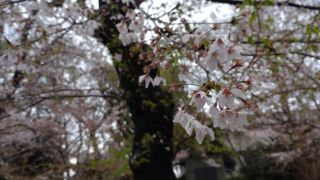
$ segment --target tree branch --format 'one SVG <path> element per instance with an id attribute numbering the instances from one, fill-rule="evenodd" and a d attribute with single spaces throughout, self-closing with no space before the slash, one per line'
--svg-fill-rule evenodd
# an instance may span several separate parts
<path id="1" fill-rule="evenodd" d="M 285 6 L 289 7 L 300 8 L 312 10 L 320 10 L 320 6 L 314 6 L 298 4 L 291 2 L 275 2 L 274 5 L 281 6 Z M 220 3 L 234 5 L 239 5 L 243 3 L 245 1 L 239 0 L 208 0 L 208 1 L 216 3 Z M 263 2 L 261 2 L 255 1 L 253 5 L 258 5 L 260 3 L 261 5 L 270 6 L 269 4 L 263 4 Z"/>

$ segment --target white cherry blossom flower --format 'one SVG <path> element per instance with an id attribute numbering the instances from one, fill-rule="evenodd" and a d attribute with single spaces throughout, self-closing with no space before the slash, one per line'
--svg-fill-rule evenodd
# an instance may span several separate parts
<path id="1" fill-rule="evenodd" d="M 217 38 L 214 43 L 210 46 L 207 56 L 205 57 L 203 61 L 203 65 L 209 69 L 207 70 L 213 70 L 217 68 L 217 66 L 219 63 L 224 64 L 227 60 L 227 48 L 223 40 L 219 38 Z"/>
<path id="2" fill-rule="evenodd" d="M 219 117 L 219 113 L 220 113 L 219 109 L 214 105 L 212 105 L 209 110 L 209 115 L 210 113 L 213 117 L 215 119 Z"/>
<path id="3" fill-rule="evenodd" d="M 234 106 L 234 95 L 226 88 L 222 90 L 218 95 L 218 105 L 223 108 L 224 107 L 233 108 Z"/>
<path id="4" fill-rule="evenodd" d="M 126 46 L 131 43 L 139 41 L 138 40 L 138 38 L 136 34 L 132 32 L 128 32 L 130 33 L 121 33 L 119 34 L 119 38 L 124 46 Z"/>
<path id="5" fill-rule="evenodd" d="M 195 130 L 196 138 L 197 141 L 200 145 L 207 134 L 210 136 L 211 140 L 215 140 L 215 136 L 213 130 L 198 122 L 194 117 L 182 110 L 179 110 L 177 114 L 175 115 L 174 120 L 173 122 L 178 123 L 185 129 L 188 135 L 192 135 L 193 130 Z"/>
<path id="6" fill-rule="evenodd" d="M 124 20 L 122 21 L 116 25 L 116 27 L 118 30 L 120 34 L 125 33 L 129 32 L 128 31 L 128 29 L 125 21 Z"/>
<path id="7" fill-rule="evenodd" d="M 203 91 L 198 91 L 197 93 L 193 94 L 192 98 L 190 102 L 190 105 L 194 103 L 197 109 L 197 110 L 201 110 L 203 107 L 206 101 L 206 93 Z"/>
<path id="8" fill-rule="evenodd" d="M 199 127 L 197 128 L 195 128 L 196 134 L 196 140 L 197 140 L 199 144 L 201 144 L 206 134 L 205 128 Z"/>
<path id="9" fill-rule="evenodd" d="M 129 29 L 132 30 L 137 33 L 141 32 L 142 28 L 140 23 L 136 20 L 132 20 L 129 26 Z"/>
<path id="10" fill-rule="evenodd" d="M 111 15 L 110 20 L 119 20 L 124 18 L 122 14 L 117 14 L 112 16 Z"/>
<path id="11" fill-rule="evenodd" d="M 195 33 L 193 34 L 187 34 L 182 37 L 182 42 L 185 43 L 189 42 L 191 40 L 194 46 L 199 47 L 200 47 L 200 42 L 201 38 L 200 40 L 201 36 L 199 34 Z"/>
<path id="12" fill-rule="evenodd" d="M 135 10 L 129 9 L 128 9 L 125 16 L 126 17 L 130 19 L 134 19 L 136 15 L 134 11 Z"/>
<path id="13" fill-rule="evenodd" d="M 232 46 L 230 47 L 229 47 L 227 52 L 228 56 L 228 59 L 232 60 L 237 59 L 241 59 L 241 55 L 242 49 L 240 46 Z"/>
<path id="14" fill-rule="evenodd" d="M 166 85 L 166 81 L 163 77 L 157 76 L 156 76 L 153 81 L 153 86 L 156 87 L 154 86 L 159 86 L 162 81 L 163 86 L 164 85 Z"/>
<path id="15" fill-rule="evenodd" d="M 140 85 L 144 80 L 145 82 L 145 88 L 149 88 L 148 87 L 151 82 L 153 85 L 153 79 L 148 75 L 144 74 L 144 75 L 139 76 L 139 81 Z"/>
<path id="16" fill-rule="evenodd" d="M 136 33 L 141 33 L 144 23 L 144 19 L 141 15 L 140 17 L 138 17 L 134 19 L 132 19 L 130 25 L 129 24 L 129 29 L 135 32 Z"/>

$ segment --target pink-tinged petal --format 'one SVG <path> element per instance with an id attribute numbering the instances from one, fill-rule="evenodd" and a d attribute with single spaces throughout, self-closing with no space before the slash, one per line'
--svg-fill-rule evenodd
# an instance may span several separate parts
<path id="1" fill-rule="evenodd" d="M 232 46 L 234 47 L 229 47 L 228 49 L 228 53 L 229 59 L 233 60 L 234 59 L 241 59 L 241 54 L 239 54 L 243 51 L 241 47 L 239 46 Z"/>
<path id="2" fill-rule="evenodd" d="M 224 128 L 228 127 L 228 122 L 225 115 L 225 111 L 223 111 L 219 113 L 219 117 L 214 120 L 214 124 L 213 125 L 214 127 L 218 127 L 222 129 L 226 129 Z"/>
<path id="3" fill-rule="evenodd" d="M 187 34 L 182 37 L 182 41 L 183 43 L 187 43 L 191 37 L 191 35 L 189 34 Z"/>
<path id="4" fill-rule="evenodd" d="M 242 99 L 246 99 L 246 96 L 243 91 L 237 88 L 232 88 L 230 91 L 232 94 Z"/>
<path id="5" fill-rule="evenodd" d="M 196 98 L 195 104 L 198 111 L 202 109 L 205 104 L 206 100 L 205 98 Z"/>
<path id="6" fill-rule="evenodd" d="M 226 98 L 225 104 L 227 107 L 232 109 L 234 106 L 234 96 L 230 94 L 228 94 Z"/>
<path id="7" fill-rule="evenodd" d="M 215 70 L 217 68 L 218 64 L 218 60 L 212 56 L 212 53 L 210 53 L 204 58 L 203 63 L 203 64 L 207 70 Z"/>
<path id="8" fill-rule="evenodd" d="M 206 102 L 206 93 L 202 91 L 199 91 L 193 95 L 191 101 L 190 100 L 190 105 L 194 103 L 197 109 L 197 110 L 201 110 Z"/>
<path id="9" fill-rule="evenodd" d="M 195 129 L 196 133 L 196 139 L 199 144 L 201 144 L 205 136 L 205 132 L 201 129 L 203 128 L 197 128 Z"/>
<path id="10" fill-rule="evenodd" d="M 127 17 L 131 19 L 133 19 L 135 16 L 135 12 L 134 11 L 129 9 L 126 14 L 126 18 Z"/>
<path id="11" fill-rule="evenodd" d="M 174 119 L 174 121 L 172 122 L 179 123 L 184 129 L 185 127 L 187 124 L 187 123 L 191 122 L 191 119 L 194 118 L 190 115 L 181 110 L 179 111 L 178 112 L 175 116 Z"/>
<path id="12" fill-rule="evenodd" d="M 190 120 L 186 125 L 185 128 L 186 131 L 189 136 L 193 135 L 192 134 L 193 128 L 193 126 Z"/>
<path id="13" fill-rule="evenodd" d="M 209 110 L 209 113 L 214 117 L 212 118 L 217 119 L 219 116 L 219 112 L 218 108 L 213 105 L 212 105 Z"/>
<path id="14" fill-rule="evenodd" d="M 200 91 L 197 93 L 200 97 L 201 98 L 206 97 L 206 93 L 204 91 Z"/>
<path id="15" fill-rule="evenodd" d="M 230 129 L 233 131 L 235 128 L 236 130 L 237 125 L 236 120 L 236 114 L 232 111 L 227 111 L 229 110 L 225 111 L 225 117 Z"/>
<path id="16" fill-rule="evenodd" d="M 120 34 L 125 33 L 129 32 L 128 31 L 127 26 L 125 21 L 122 21 L 116 25 L 117 28 L 120 33 Z"/>
<path id="17" fill-rule="evenodd" d="M 175 123 L 181 122 L 181 121 L 184 111 L 180 110 L 176 113 L 176 114 L 174 118 L 173 122 L 177 122 Z"/>
<path id="18" fill-rule="evenodd" d="M 186 120 L 187 122 L 191 122 L 196 121 L 194 117 L 191 115 L 187 113 L 184 113 L 183 116 Z"/>
<path id="19" fill-rule="evenodd" d="M 221 93 L 221 94 L 218 99 L 218 104 L 220 107 L 224 107 L 226 103 L 226 99 L 227 99 L 225 95 L 223 94 L 225 93 Z"/>
<path id="20" fill-rule="evenodd" d="M 239 124 L 243 126 L 248 126 L 249 124 L 247 120 L 247 115 L 243 113 L 238 113 L 237 116 L 237 121 L 239 121 Z"/>
<path id="21" fill-rule="evenodd" d="M 215 140 L 215 136 L 214 132 L 211 128 L 207 128 L 207 132 L 210 137 L 210 138 L 212 141 Z"/>

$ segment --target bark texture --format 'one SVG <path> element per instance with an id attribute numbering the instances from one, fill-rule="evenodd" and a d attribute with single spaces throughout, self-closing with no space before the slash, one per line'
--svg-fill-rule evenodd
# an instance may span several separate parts
<path id="1" fill-rule="evenodd" d="M 138 56 L 142 53 L 146 54 L 152 50 L 147 45 L 137 44 L 131 44 L 125 47 L 120 43 L 118 36 L 119 34 L 115 25 L 121 21 L 117 20 L 110 20 L 110 17 L 120 13 L 124 15 L 124 10 L 122 5 L 117 2 L 109 2 L 107 5 L 100 1 L 101 28 L 96 31 L 96 37 L 102 41 L 108 48 L 113 57 L 121 55 L 121 59 L 113 60 L 120 82 L 120 86 L 124 93 L 124 98 L 129 108 L 131 114 L 134 126 L 134 135 L 132 153 L 129 161 L 135 180 L 142 180 L 157 179 L 166 180 L 175 179 L 172 168 L 172 154 L 173 118 L 175 106 L 171 95 L 166 89 L 159 87 L 152 87 L 146 88 L 138 83 L 138 77 L 143 74 L 143 67 L 147 63 Z M 151 70 L 151 76 L 155 76 L 158 70 Z"/>

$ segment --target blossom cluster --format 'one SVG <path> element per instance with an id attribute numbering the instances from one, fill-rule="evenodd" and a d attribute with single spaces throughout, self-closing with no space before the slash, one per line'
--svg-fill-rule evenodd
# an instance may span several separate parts
<path id="1" fill-rule="evenodd" d="M 133 12 L 135 11 L 129 10 L 126 14 L 126 18 L 128 19 L 123 19 L 120 23 L 119 22 L 116 26 L 119 32 L 119 38 L 124 46 L 126 46 L 132 43 L 140 41 L 139 40 L 139 34 L 141 33 L 144 21 L 144 19 L 142 15 L 138 15 Z M 130 22 L 129 27 L 127 26 L 127 22 L 126 20 L 129 20 Z"/>
<path id="2" fill-rule="evenodd" d="M 166 81 L 163 77 L 157 76 L 156 76 L 153 80 L 151 76 L 144 74 L 145 75 L 141 75 L 139 78 L 139 82 L 141 84 L 144 80 L 145 84 L 145 88 L 148 88 L 150 83 L 154 86 L 152 87 L 158 86 L 162 83 L 164 85 L 166 85 Z"/>
<path id="3" fill-rule="evenodd" d="M 196 140 L 199 142 L 197 143 L 202 143 L 202 142 L 204 138 L 207 134 L 210 136 L 211 140 L 215 140 L 215 136 L 213 130 L 204 125 L 199 122 L 191 115 L 187 113 L 183 110 L 181 110 L 175 115 L 174 120 L 175 123 L 179 123 L 182 127 L 184 127 L 188 135 L 191 135 L 194 129 L 196 134 Z"/>
<path id="4" fill-rule="evenodd" d="M 121 21 L 116 26 L 119 32 L 119 38 L 124 46 L 144 40 L 143 37 L 148 30 L 154 35 L 151 39 L 150 44 L 154 49 L 151 53 L 147 54 L 148 66 L 144 68 L 144 74 L 139 76 L 139 83 L 144 85 L 147 89 L 150 84 L 155 87 L 161 84 L 166 85 L 166 80 L 158 74 L 154 78 L 149 75 L 150 70 L 156 68 L 166 70 L 173 66 L 174 61 L 165 54 L 180 54 L 179 61 L 188 61 L 182 63 L 181 67 L 186 67 L 188 63 L 194 63 L 203 69 L 207 73 L 207 77 L 210 76 L 210 72 L 219 72 L 222 76 L 221 78 L 213 80 L 207 78 L 207 84 L 219 84 L 217 88 L 198 84 L 199 88 L 191 94 L 190 103 L 183 107 L 196 106 L 196 113 L 202 111 L 210 115 L 213 120 L 213 128 L 227 129 L 232 131 L 240 129 L 245 125 L 247 125 L 246 114 L 239 111 L 241 105 L 247 105 L 246 94 L 249 84 L 234 81 L 229 84 L 221 82 L 224 75 L 233 70 L 237 70 L 243 66 L 243 62 L 241 54 L 242 50 L 241 46 L 236 46 L 228 40 L 222 37 L 216 36 L 213 41 L 209 37 L 208 33 L 204 33 L 200 30 L 195 29 L 194 31 L 187 33 L 183 33 L 176 31 L 168 25 L 169 24 L 159 19 L 159 23 L 166 26 L 157 25 L 152 28 L 147 29 L 144 25 L 144 18 L 139 14 L 129 9 L 126 14 L 125 18 L 121 17 Z M 179 123 L 186 131 L 191 136 L 194 129 L 197 141 L 201 143 L 207 134 L 214 140 L 214 133 L 212 129 L 201 123 L 188 111 L 188 108 L 183 108 L 175 115 L 174 122 Z M 220 92 L 212 98 L 211 92 Z M 186 68 L 184 73 L 188 74 L 188 68 Z M 168 19 L 175 22 L 175 18 Z M 142 54 L 143 58 L 146 55 Z M 184 80 L 188 79 L 187 76 Z"/>

